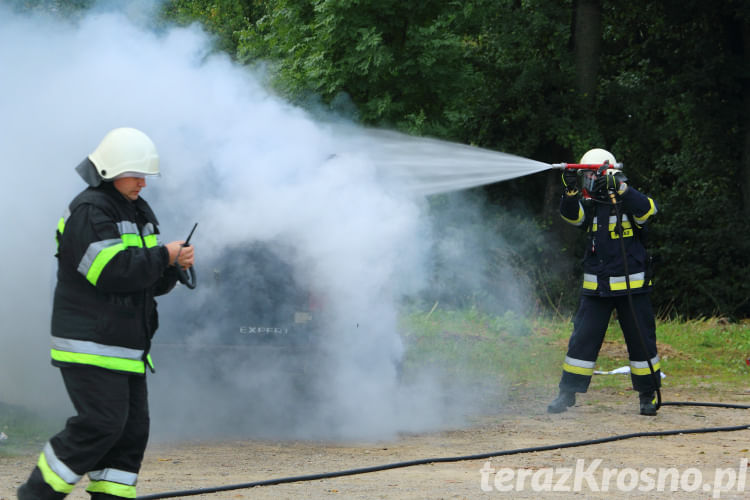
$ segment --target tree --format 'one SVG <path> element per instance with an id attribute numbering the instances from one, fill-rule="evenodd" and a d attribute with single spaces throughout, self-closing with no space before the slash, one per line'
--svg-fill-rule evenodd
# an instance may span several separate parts
<path id="1" fill-rule="evenodd" d="M 205 28 L 216 35 L 216 48 L 232 55 L 236 53 L 239 41 L 239 33 L 257 20 L 264 13 L 263 4 L 260 0 L 167 0 L 162 8 L 162 16 L 166 19 L 182 24 L 189 24 L 193 22 L 201 22 Z"/>
<path id="2" fill-rule="evenodd" d="M 434 0 L 416 3 L 386 0 L 380 2 L 279 0 L 268 5 L 266 15 L 255 25 L 244 31 L 238 53 L 240 60 L 250 62 L 259 57 L 269 58 L 276 63 L 278 72 L 276 83 L 278 90 L 300 103 L 312 95 L 335 108 L 341 103 L 354 102 L 358 110 L 358 118 L 365 123 L 387 125 L 415 132 L 444 136 L 451 123 L 461 119 L 462 108 L 457 96 L 466 95 L 468 89 L 475 89 L 481 83 L 465 57 L 469 40 L 465 39 L 472 17 L 472 6 Z"/>

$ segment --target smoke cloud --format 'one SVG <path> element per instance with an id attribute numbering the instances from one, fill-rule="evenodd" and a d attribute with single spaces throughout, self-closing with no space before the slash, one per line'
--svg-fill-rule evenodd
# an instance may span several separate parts
<path id="1" fill-rule="evenodd" d="M 164 242 L 184 238 L 196 220 L 200 223 L 193 240 L 197 255 L 198 286 L 193 292 L 182 286 L 160 300 L 161 319 L 153 350 L 158 372 L 150 377 L 152 417 L 156 435 L 240 433 L 299 438 L 384 438 L 399 432 L 437 428 L 458 417 L 470 402 L 458 399 L 434 374 L 424 373 L 407 384 L 399 383 L 399 363 L 405 350 L 397 326 L 398 300 L 424 287 L 431 236 L 423 197 L 399 189 L 356 149 L 368 135 L 350 123 L 322 123 L 266 91 L 260 76 L 210 51 L 210 38 L 196 26 L 155 31 L 144 28 L 143 11 L 130 5 L 129 12 L 106 9 L 93 10 L 74 22 L 20 14 L 0 5 L 0 151 L 4 166 L 3 229 L 0 317 L 3 325 L 0 352 L 0 399 L 63 415 L 71 410 L 57 371 L 48 364 L 49 321 L 56 269 L 54 232 L 57 220 L 72 197 L 85 187 L 73 169 L 110 129 L 122 126 L 137 127 L 151 136 L 160 151 L 162 178 L 151 179 L 143 193 L 159 217 Z M 232 310 L 232 297 L 218 293 L 212 282 L 240 284 L 255 263 L 242 256 L 252 248 L 274 249 L 282 264 L 292 268 L 298 289 L 313 291 L 323 321 L 316 342 L 289 355 L 258 349 L 222 349 L 222 331 L 236 332 L 244 326 Z M 258 295 L 274 284 L 252 282 Z"/>

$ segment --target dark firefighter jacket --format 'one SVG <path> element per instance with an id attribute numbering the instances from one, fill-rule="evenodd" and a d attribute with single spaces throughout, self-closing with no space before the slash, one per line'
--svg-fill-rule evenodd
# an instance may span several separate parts
<path id="1" fill-rule="evenodd" d="M 588 237 L 583 265 L 584 269 L 583 294 L 603 297 L 627 294 L 627 285 L 620 236 L 615 208 L 609 201 L 604 202 L 595 200 L 581 201 L 579 196 L 564 195 L 561 200 L 560 209 L 561 216 L 566 222 L 586 230 Z M 632 293 L 647 292 L 651 285 L 651 279 L 647 253 L 644 245 L 649 218 L 657 212 L 657 207 L 653 200 L 630 186 L 618 199 L 618 209 L 620 213 L 630 285 Z"/>
<path id="2" fill-rule="evenodd" d="M 175 267 L 169 267 L 168 251 L 159 241 L 158 222 L 149 205 L 141 197 L 132 202 L 119 193 L 111 183 L 105 182 L 99 186 L 87 188 L 72 201 L 58 224 L 58 281 L 54 296 L 51 330 L 52 336 L 51 363 L 56 366 L 91 365 L 122 372 L 143 374 L 150 361 L 148 354 L 152 337 L 158 326 L 155 296 L 166 293 L 174 287 L 177 277 Z"/>

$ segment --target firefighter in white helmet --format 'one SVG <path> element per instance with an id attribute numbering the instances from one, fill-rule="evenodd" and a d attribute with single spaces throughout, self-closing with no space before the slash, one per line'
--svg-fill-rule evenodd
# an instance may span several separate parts
<path id="1" fill-rule="evenodd" d="M 47 442 L 29 479 L 18 490 L 18 499 L 60 499 L 70 493 L 85 473 L 89 476 L 88 491 L 93 499 L 135 498 L 135 486 L 149 434 L 149 419 L 145 373 L 147 368 L 154 370 L 148 350 L 158 325 L 155 297 L 169 292 L 178 280 L 177 265 L 188 269 L 195 262 L 192 246 L 182 247 L 182 241 L 161 244 L 157 219 L 148 204 L 140 195 L 148 176 L 159 175 L 159 156 L 151 139 L 141 131 L 131 128 L 117 128 L 108 133 L 97 147 L 76 169 L 89 186 L 74 198 L 57 226 L 58 257 L 58 279 L 54 297 L 51 327 L 52 340 L 51 355 L 53 365 L 59 367 L 66 389 L 77 414 L 68 420 L 65 428 Z"/>
<path id="2" fill-rule="evenodd" d="M 632 384 L 639 395 L 639 410 L 641 415 L 655 415 L 657 411 L 655 393 L 660 383 L 660 367 L 656 343 L 654 315 L 649 295 L 652 283 L 650 260 L 645 245 L 649 220 L 658 211 L 654 201 L 628 184 L 613 155 L 604 149 L 591 149 L 581 157 L 580 164 L 601 166 L 598 170 L 568 169 L 563 170 L 563 182 L 565 189 L 560 206 L 561 217 L 568 223 L 586 232 L 587 244 L 583 263 L 584 273 L 579 306 L 574 319 L 574 326 L 563 365 L 558 397 L 548 406 L 549 413 L 561 413 L 576 402 L 575 394 L 587 392 L 601 345 L 613 310 L 617 309 L 617 316 L 627 344 Z M 624 243 L 627 262 L 623 258 L 622 243 Z M 642 343 L 634 315 L 643 335 Z M 611 194 L 615 197 L 616 207 L 612 202 Z"/>

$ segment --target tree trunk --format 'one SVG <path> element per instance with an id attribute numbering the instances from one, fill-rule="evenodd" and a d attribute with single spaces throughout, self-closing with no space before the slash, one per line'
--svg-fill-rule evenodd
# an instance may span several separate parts
<path id="1" fill-rule="evenodd" d="M 602 23 L 601 18 L 601 0 L 578 0 L 575 10 L 574 46 L 576 70 L 576 86 L 578 91 L 590 105 L 595 100 L 597 87 L 601 44 Z"/>
<path id="2" fill-rule="evenodd" d="M 742 211 L 746 218 L 750 217 L 750 112 L 750 78 L 742 77 L 742 93 L 744 109 L 744 131 L 745 129 L 741 170 L 740 174 L 741 190 L 743 201 Z M 750 62 L 750 20 L 743 20 L 742 25 L 742 58 L 747 66 Z"/>
<path id="3" fill-rule="evenodd" d="M 579 0 L 574 4 L 573 23 L 573 37 L 574 57 L 576 65 L 576 89 L 583 99 L 582 107 L 595 105 L 601 45 L 601 0 Z M 562 192 L 561 173 L 557 170 L 547 173 L 545 192 L 544 217 L 547 221 L 553 221 L 553 233 L 558 241 L 562 253 L 558 266 L 561 273 L 571 273 L 576 263 L 576 248 L 580 243 L 580 233 L 561 220 L 558 213 L 560 196 Z M 577 162 L 578 158 L 563 158 L 555 158 L 555 162 Z M 607 147 L 604 145 L 593 145 L 589 147 Z"/>

